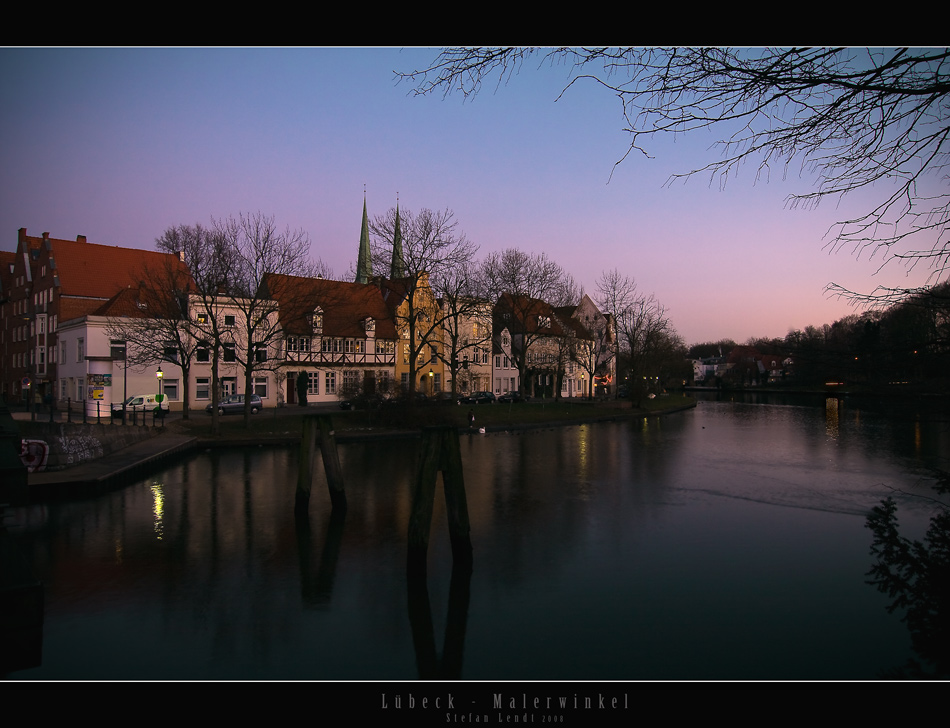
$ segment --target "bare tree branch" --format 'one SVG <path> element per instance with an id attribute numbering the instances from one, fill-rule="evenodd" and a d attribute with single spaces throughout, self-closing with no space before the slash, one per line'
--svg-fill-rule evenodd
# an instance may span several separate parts
<path id="1" fill-rule="evenodd" d="M 654 135 L 712 129 L 719 132 L 718 159 L 673 176 L 668 182 L 703 174 L 722 185 L 747 161 L 757 164 L 757 179 L 779 170 L 784 177 L 795 167 L 815 178 L 815 190 L 789 196 L 788 205 L 810 207 L 873 186 L 882 198 L 869 212 L 839 222 L 828 231 L 828 246 L 880 255 L 885 263 L 929 267 L 931 286 L 946 278 L 950 264 L 950 194 L 946 187 L 950 130 L 950 48 L 907 49 L 805 48 L 735 50 L 723 48 L 543 48 L 447 49 L 429 67 L 396 76 L 415 85 L 416 94 L 458 93 L 467 98 L 477 94 L 490 77 L 503 85 L 534 55 L 540 63 L 565 64 L 572 68 L 568 87 L 583 80 L 596 82 L 619 97 L 631 142 L 618 164 L 635 151 L 649 156 L 646 145 Z"/>

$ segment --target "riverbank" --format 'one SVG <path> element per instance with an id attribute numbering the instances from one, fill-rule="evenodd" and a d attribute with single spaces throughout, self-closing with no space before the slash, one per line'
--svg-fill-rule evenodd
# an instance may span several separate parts
<path id="1" fill-rule="evenodd" d="M 168 424 L 169 431 L 195 436 L 203 446 L 226 445 L 268 442 L 298 442 L 301 435 L 303 416 L 315 414 L 332 415 L 337 441 L 372 438 L 417 437 L 423 426 L 455 426 L 466 431 L 470 429 L 469 414 L 474 415 L 474 429 L 489 432 L 580 424 L 638 417 L 657 416 L 696 406 L 695 398 L 680 394 L 670 394 L 646 400 L 642 407 L 633 407 L 629 400 L 538 400 L 533 402 L 466 406 L 438 405 L 423 405 L 352 411 L 333 411 L 298 408 L 290 413 L 286 407 L 280 414 L 266 411 L 250 418 L 250 428 L 244 426 L 243 416 L 229 416 L 220 418 L 220 435 L 211 435 L 210 417 L 201 412 L 188 420 L 179 420 Z"/>
<path id="2" fill-rule="evenodd" d="M 474 406 L 425 406 L 385 411 L 319 411 L 312 408 L 298 408 L 296 412 L 264 412 L 251 418 L 251 428 L 245 428 L 242 417 L 221 417 L 221 434 L 212 436 L 209 415 L 194 412 L 189 420 L 176 420 L 154 429 L 155 435 L 103 457 L 61 470 L 29 473 L 29 498 L 46 495 L 84 493 L 110 487 L 140 477 L 159 464 L 196 450 L 213 447 L 292 446 L 300 442 L 304 415 L 331 414 L 337 442 L 342 443 L 373 439 L 416 438 L 424 426 L 439 425 L 457 426 L 463 431 L 469 431 L 468 413 L 475 413 L 475 430 L 488 433 L 563 426 L 665 415 L 695 407 L 696 399 L 682 395 L 670 395 L 648 400 L 645 407 L 635 408 L 627 401 L 576 401 L 568 400 Z"/>

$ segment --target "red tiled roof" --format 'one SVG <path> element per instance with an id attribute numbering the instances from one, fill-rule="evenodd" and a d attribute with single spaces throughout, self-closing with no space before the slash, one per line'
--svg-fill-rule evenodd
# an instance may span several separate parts
<path id="1" fill-rule="evenodd" d="M 55 263 L 55 272 L 59 280 L 61 295 L 109 298 L 119 290 L 132 284 L 136 284 L 150 276 L 165 275 L 165 271 L 170 267 L 186 277 L 187 270 L 177 256 L 159 252 L 48 238 L 51 245 L 50 256 Z"/>
<path id="2" fill-rule="evenodd" d="M 364 284 L 273 274 L 266 274 L 265 285 L 269 295 L 278 302 L 280 326 L 287 332 L 293 334 L 304 334 L 312 331 L 306 316 L 319 306 L 323 312 L 323 335 L 338 337 L 365 337 L 366 333 L 361 323 L 368 318 L 374 319 L 376 326 L 376 339 L 397 339 L 395 326 L 379 288 L 372 284 Z"/>
<path id="3" fill-rule="evenodd" d="M 503 293 L 496 304 L 495 311 L 496 329 L 500 329 L 507 326 L 513 334 L 526 334 L 540 336 L 564 336 L 567 335 L 552 306 L 544 301 L 524 296 L 517 296 L 507 293 Z M 508 312 L 516 324 L 513 330 L 511 323 L 503 318 L 499 319 L 499 315 Z M 540 326 L 538 317 L 547 318 L 551 326 Z"/>

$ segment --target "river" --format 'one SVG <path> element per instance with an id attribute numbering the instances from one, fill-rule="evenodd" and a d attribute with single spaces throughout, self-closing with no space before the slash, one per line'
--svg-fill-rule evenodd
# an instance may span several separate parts
<path id="1" fill-rule="evenodd" d="M 292 516 L 298 453 L 278 447 L 200 452 L 133 484 L 89 500 L 62 500 L 9 511 L 8 528 L 47 590 L 41 665 L 11 673 L 11 679 L 227 679 L 396 680 L 439 677 L 472 680 L 875 679 L 912 656 L 908 632 L 882 595 L 864 581 L 871 562 L 865 516 L 885 496 L 896 493 L 905 534 L 920 539 L 932 514 L 932 469 L 950 448 L 947 425 L 912 412 L 901 416 L 844 400 L 717 401 L 711 397 L 692 410 L 658 418 L 461 437 L 474 563 L 473 574 L 454 579 L 441 487 L 437 493 L 425 591 L 406 588 L 406 537 L 415 441 L 395 440 L 340 445 L 349 508 L 344 519 L 332 519 L 323 474 L 316 478 L 306 528 Z"/>

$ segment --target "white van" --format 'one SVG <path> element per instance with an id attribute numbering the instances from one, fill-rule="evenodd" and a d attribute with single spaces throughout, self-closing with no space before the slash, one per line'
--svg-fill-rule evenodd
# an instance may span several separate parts
<path id="1" fill-rule="evenodd" d="M 112 406 L 112 417 L 121 416 L 123 409 L 123 404 L 129 414 L 133 411 L 150 413 L 160 404 L 162 410 L 166 412 L 169 410 L 168 400 L 166 395 L 159 395 L 154 394 L 140 394 L 131 396 L 123 403 L 114 403 Z"/>

